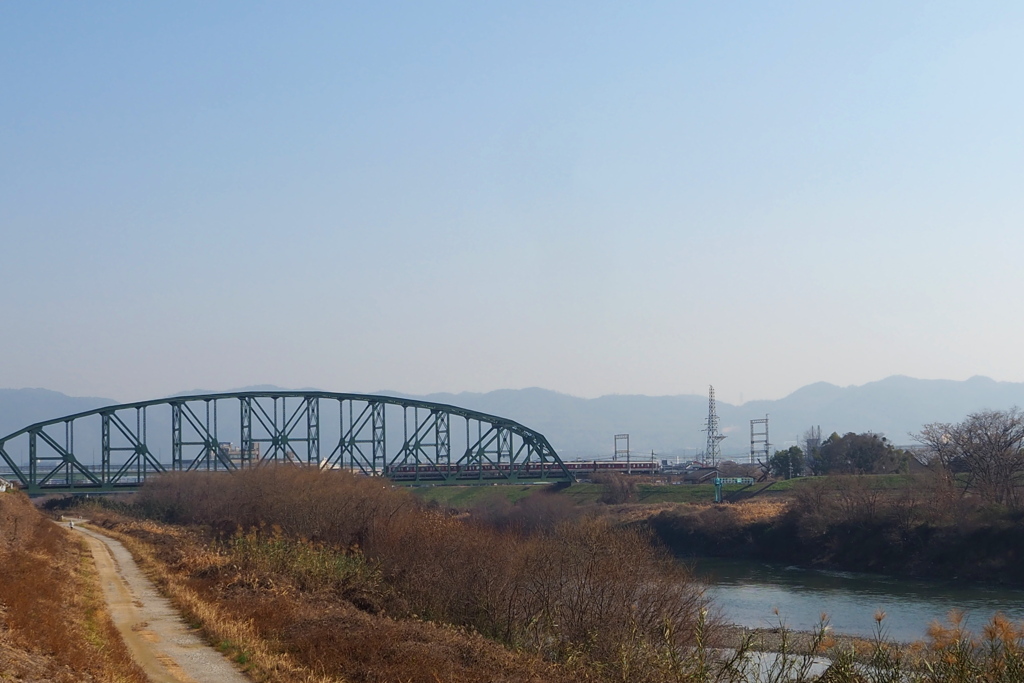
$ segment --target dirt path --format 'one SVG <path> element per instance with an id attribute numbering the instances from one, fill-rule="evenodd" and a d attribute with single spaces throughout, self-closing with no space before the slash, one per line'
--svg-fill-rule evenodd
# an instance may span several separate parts
<path id="1" fill-rule="evenodd" d="M 77 522 L 73 529 L 85 536 L 89 544 L 112 619 L 133 656 L 154 683 L 251 683 L 249 679 L 235 668 L 230 661 L 200 639 L 184 622 L 168 600 L 159 594 L 153 584 L 140 570 L 127 550 L 118 541 L 81 527 Z"/>

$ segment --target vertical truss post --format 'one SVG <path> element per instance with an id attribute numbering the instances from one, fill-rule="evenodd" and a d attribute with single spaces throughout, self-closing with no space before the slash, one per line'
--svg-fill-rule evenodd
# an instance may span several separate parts
<path id="1" fill-rule="evenodd" d="M 172 427 L 172 471 L 179 471 L 183 470 L 182 454 L 182 422 L 181 407 L 180 403 L 171 403 Z"/>
<path id="2" fill-rule="evenodd" d="M 253 458 L 252 421 L 252 398 L 248 396 L 242 396 L 240 399 L 240 423 L 241 427 L 240 442 L 240 454 L 243 466 L 251 465 Z"/>
<path id="3" fill-rule="evenodd" d="M 137 481 L 141 482 L 145 480 L 147 467 L 145 442 L 145 429 L 144 422 L 145 408 L 136 408 L 136 427 L 134 435 L 135 439 L 134 449 L 137 463 Z"/>
<path id="4" fill-rule="evenodd" d="M 345 454 L 348 453 L 349 457 L 348 467 L 351 472 L 356 472 L 356 464 L 355 451 L 349 444 L 345 427 L 345 400 L 340 398 L 338 402 L 339 410 L 339 433 L 338 456 L 338 462 L 343 469 L 345 466 Z M 353 410 L 352 401 L 349 399 L 348 404 L 349 421 L 350 429 L 353 424 Z"/>
<path id="5" fill-rule="evenodd" d="M 73 438 L 73 421 L 69 420 L 65 420 L 65 438 L 64 447 L 65 455 L 65 468 L 67 475 L 67 480 L 71 488 L 74 488 L 75 482 L 75 462 Z"/>
<path id="6" fill-rule="evenodd" d="M 413 457 L 414 473 L 414 480 L 418 482 L 420 478 L 419 459 L 419 446 L 417 442 L 411 449 L 410 444 L 408 426 L 408 406 L 403 406 L 403 446 L 401 452 L 404 456 L 401 464 L 406 464 L 411 453 Z M 414 406 L 414 436 L 418 438 L 418 408 Z"/>
<path id="7" fill-rule="evenodd" d="M 497 464 L 501 465 L 501 459 L 504 453 L 507 457 L 507 461 L 511 467 L 512 461 L 512 433 L 507 427 L 498 427 L 497 459 L 496 457 Z"/>
<path id="8" fill-rule="evenodd" d="M 203 438 L 205 461 L 207 470 L 213 469 L 215 471 L 219 469 L 220 460 L 219 443 L 217 443 L 217 439 L 213 437 L 210 430 L 211 424 L 211 404 L 209 400 L 204 401 L 205 406 L 205 418 L 204 429 L 205 433 Z"/>
<path id="9" fill-rule="evenodd" d="M 345 453 L 349 452 L 349 468 L 351 472 L 356 472 L 356 464 L 354 450 L 348 450 L 345 425 L 345 399 L 339 399 L 338 402 L 339 413 L 338 417 L 339 435 L 339 441 L 337 449 L 338 457 L 337 461 L 343 469 L 345 466 Z M 352 425 L 352 401 L 349 399 L 349 424 Z M 333 453 L 330 459 L 333 458 Z"/>
<path id="10" fill-rule="evenodd" d="M 268 459 L 276 464 L 278 459 L 281 446 L 279 436 L 279 431 L 277 423 L 278 417 L 278 397 L 274 395 L 271 399 L 271 407 L 272 415 L 268 415 L 265 409 L 257 402 L 256 406 L 257 410 L 257 419 L 269 434 L 269 445 L 268 452 L 265 456 L 261 454 L 261 459 Z M 262 412 L 263 418 L 260 417 L 260 412 Z"/>
<path id="11" fill-rule="evenodd" d="M 205 467 L 207 471 L 218 469 L 219 457 L 218 446 L 210 434 L 211 416 L 210 404 L 209 400 L 204 400 L 204 415 L 202 439 L 202 446 L 203 450 L 202 463 Z"/>
<path id="12" fill-rule="evenodd" d="M 110 413 L 101 413 L 101 466 L 102 474 L 101 478 L 104 484 L 111 484 L 111 465 L 110 461 L 111 447 Z"/>
<path id="13" fill-rule="evenodd" d="M 207 458 L 207 468 L 212 460 L 214 471 L 219 469 L 221 456 L 219 444 L 217 437 L 210 431 L 211 424 L 216 425 L 216 404 L 214 401 L 211 409 L 211 401 L 207 399 L 205 402 L 206 424 L 205 425 L 206 435 L 204 439 Z M 212 423 L 211 420 L 211 411 L 212 413 Z"/>
<path id="14" fill-rule="evenodd" d="M 272 452 L 273 454 L 272 459 L 275 464 L 278 462 L 279 455 L 283 460 L 287 460 L 286 451 L 286 444 L 282 442 L 281 435 L 282 430 L 278 426 L 278 396 L 272 397 L 272 405 L 273 411 L 271 424 L 272 424 L 271 436 Z M 282 403 L 281 410 L 283 416 L 285 407 Z"/>
<path id="15" fill-rule="evenodd" d="M 483 479 L 483 467 L 485 456 L 485 446 L 482 444 L 483 438 L 482 424 L 478 419 L 477 424 L 478 437 L 471 462 L 475 463 L 477 471 L 477 478 L 481 480 Z"/>
<path id="16" fill-rule="evenodd" d="M 29 434 L 29 452 L 30 474 L 30 479 L 29 484 L 30 488 L 35 487 L 38 481 L 38 465 L 37 442 L 37 435 L 35 431 L 31 431 Z"/>
<path id="17" fill-rule="evenodd" d="M 315 464 L 319 467 L 320 461 L 320 441 L 319 418 L 319 398 L 315 396 L 307 396 L 305 399 L 306 407 L 305 405 L 307 425 L 307 464 Z"/>
<path id="18" fill-rule="evenodd" d="M 449 423 L 449 413 L 436 409 L 431 412 L 434 418 L 435 436 L 435 462 L 439 465 L 445 466 L 446 470 L 450 468 L 451 454 Z"/>
<path id="19" fill-rule="evenodd" d="M 468 467 L 472 462 L 472 443 L 471 439 L 470 420 L 468 417 L 464 417 L 466 432 L 466 447 L 467 449 L 466 454 L 463 459 L 465 463 L 464 467 Z"/>
<path id="20" fill-rule="evenodd" d="M 385 416 L 383 403 L 378 401 L 374 401 L 370 403 L 371 412 L 372 444 L 372 459 L 373 457 L 372 469 L 373 473 L 378 475 L 387 474 L 386 469 Z"/>

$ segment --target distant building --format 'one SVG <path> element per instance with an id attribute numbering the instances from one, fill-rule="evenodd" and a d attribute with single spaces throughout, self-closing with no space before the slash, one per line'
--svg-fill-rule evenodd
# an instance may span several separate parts
<path id="1" fill-rule="evenodd" d="M 222 442 L 218 444 L 218 455 L 222 460 L 227 459 L 234 463 L 239 464 L 246 462 L 260 461 L 260 442 L 253 442 L 251 449 L 248 453 L 244 453 L 240 448 L 236 448 L 232 442 Z"/>

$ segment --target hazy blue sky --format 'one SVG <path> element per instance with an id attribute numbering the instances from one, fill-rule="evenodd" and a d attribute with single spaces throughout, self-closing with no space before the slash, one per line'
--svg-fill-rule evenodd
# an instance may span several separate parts
<path id="1" fill-rule="evenodd" d="M 474 391 L 539 386 L 577 395 L 702 393 L 713 383 L 724 401 L 778 398 L 811 381 L 859 384 L 897 373 L 924 378 L 1024 380 L 1024 270 L 1024 4 L 1018 2 L 444 3 L 39 3 L 0 3 L 0 313 L 0 387 L 40 386 L 75 394 L 139 400 L 193 388 L 223 389 L 260 383 L 344 391 Z"/>

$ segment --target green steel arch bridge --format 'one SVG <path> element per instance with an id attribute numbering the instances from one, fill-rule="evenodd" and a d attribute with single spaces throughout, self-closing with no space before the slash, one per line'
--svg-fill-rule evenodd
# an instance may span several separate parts
<path id="1" fill-rule="evenodd" d="M 0 455 L 8 478 L 31 494 L 54 492 L 102 492 L 135 489 L 149 477 L 166 472 L 205 470 L 234 470 L 271 463 L 294 463 L 326 469 L 344 469 L 406 483 L 483 484 L 530 481 L 573 481 L 573 476 L 543 435 L 512 420 L 450 405 L 388 396 L 308 391 L 259 391 L 183 396 L 103 407 L 30 425 L 0 438 Z"/>

